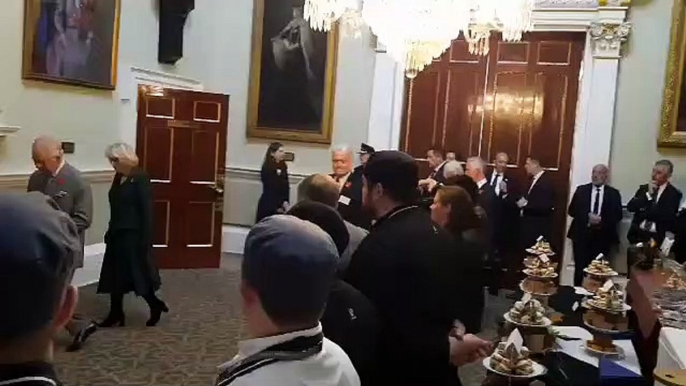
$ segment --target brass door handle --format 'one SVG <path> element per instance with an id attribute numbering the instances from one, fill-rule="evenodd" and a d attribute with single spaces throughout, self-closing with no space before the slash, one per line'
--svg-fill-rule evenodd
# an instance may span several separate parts
<path id="1" fill-rule="evenodd" d="M 224 188 L 222 184 L 212 183 L 214 184 L 206 185 L 211 189 L 215 192 L 215 193 L 219 195 L 223 195 L 224 193 Z"/>

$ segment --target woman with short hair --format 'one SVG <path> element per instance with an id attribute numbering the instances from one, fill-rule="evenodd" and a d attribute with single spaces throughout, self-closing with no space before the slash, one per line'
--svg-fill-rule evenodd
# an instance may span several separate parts
<path id="1" fill-rule="evenodd" d="M 116 173 L 109 194 L 111 213 L 108 230 L 105 236 L 106 250 L 101 270 L 97 293 L 109 293 L 111 301 L 109 314 L 100 325 L 104 327 L 125 326 L 125 317 L 123 306 L 123 296 L 131 291 L 144 298 L 150 308 L 150 318 L 147 322 L 146 326 L 154 326 L 159 322 L 162 312 L 169 312 L 166 304 L 155 295 L 161 284 L 158 270 L 152 253 L 153 235 L 153 206 L 152 185 L 147 173 L 138 167 L 138 158 L 132 147 L 123 143 L 117 143 L 107 147 L 105 154 Z"/>

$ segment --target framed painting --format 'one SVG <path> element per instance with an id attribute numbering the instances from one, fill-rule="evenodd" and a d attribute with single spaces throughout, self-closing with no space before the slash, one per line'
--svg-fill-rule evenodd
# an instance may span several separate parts
<path id="1" fill-rule="evenodd" d="M 312 30 L 303 15 L 304 0 L 255 0 L 253 24 L 252 50 L 247 137 L 326 144 L 331 143 L 338 39 L 338 27 L 327 33 Z"/>
<path id="2" fill-rule="evenodd" d="M 24 40 L 23 57 L 23 78 L 70 84 L 103 89 L 114 89 L 116 85 L 120 6 L 120 0 L 25 0 Z"/>
<path id="3" fill-rule="evenodd" d="M 658 139 L 658 147 L 686 147 L 686 88 L 684 72 L 684 65 L 686 50 L 686 6 L 683 0 L 674 0 L 672 12 L 672 19 L 670 45 L 666 71 L 661 122 Z"/>

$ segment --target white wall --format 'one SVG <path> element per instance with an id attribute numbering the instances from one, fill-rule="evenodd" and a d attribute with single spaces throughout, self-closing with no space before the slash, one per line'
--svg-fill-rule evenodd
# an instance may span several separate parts
<path id="1" fill-rule="evenodd" d="M 657 149 L 657 135 L 660 123 L 665 72 L 669 46 L 672 0 L 643 0 L 632 2 L 628 21 L 633 22 L 633 30 L 620 63 L 617 102 L 612 144 L 611 168 L 612 174 L 612 183 L 621 190 L 624 203 L 629 200 L 639 185 L 648 181 L 652 162 L 660 158 L 670 158 L 675 164 L 675 174 L 673 182 L 682 190 L 686 189 L 686 149 Z"/>

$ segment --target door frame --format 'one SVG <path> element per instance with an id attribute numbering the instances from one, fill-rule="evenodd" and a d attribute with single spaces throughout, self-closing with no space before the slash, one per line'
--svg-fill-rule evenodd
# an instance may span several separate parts
<path id="1" fill-rule="evenodd" d="M 570 201 L 577 186 L 590 182 L 590 172 L 593 166 L 600 163 L 610 166 L 610 159 L 619 66 L 622 44 L 627 38 L 617 33 L 608 33 L 612 40 L 604 44 L 593 37 L 591 29 L 609 32 L 616 26 L 625 24 L 628 7 L 624 6 L 581 8 L 578 2 L 569 0 L 569 6 L 564 8 L 537 9 L 534 13 L 534 32 L 586 32 L 586 39 L 580 75 L 570 170 L 570 188 L 568 195 Z M 380 148 L 399 149 L 405 96 L 405 83 L 404 68 L 382 51 L 377 53 L 368 134 L 368 144 Z M 566 241 L 561 283 L 572 283 L 573 262 L 570 242 Z"/>

